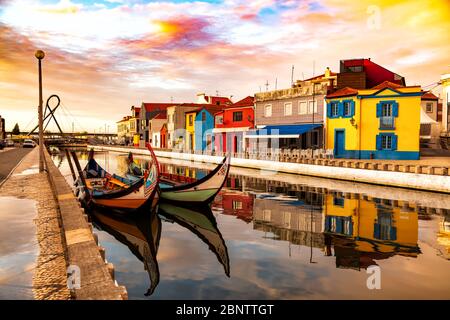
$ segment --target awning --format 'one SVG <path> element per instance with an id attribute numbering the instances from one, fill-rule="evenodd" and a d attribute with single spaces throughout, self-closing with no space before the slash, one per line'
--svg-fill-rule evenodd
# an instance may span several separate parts
<path id="1" fill-rule="evenodd" d="M 437 123 L 437 122 L 427 115 L 423 109 L 421 107 L 420 110 L 420 123 L 423 124 L 433 124 Z"/>
<path id="2" fill-rule="evenodd" d="M 270 125 L 264 127 L 256 130 L 252 130 L 247 133 L 245 137 L 248 138 L 299 138 L 301 134 L 305 133 L 314 129 L 322 126 L 322 124 L 301 124 L 297 125 L 278 125 L 274 126 Z"/>

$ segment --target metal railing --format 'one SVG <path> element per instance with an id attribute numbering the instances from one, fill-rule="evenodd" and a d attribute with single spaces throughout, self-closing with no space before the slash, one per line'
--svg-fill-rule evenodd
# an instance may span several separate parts
<path id="1" fill-rule="evenodd" d="M 380 128 L 383 129 L 394 129 L 395 127 L 395 118 L 391 116 L 387 116 L 383 117 L 380 117 Z"/>

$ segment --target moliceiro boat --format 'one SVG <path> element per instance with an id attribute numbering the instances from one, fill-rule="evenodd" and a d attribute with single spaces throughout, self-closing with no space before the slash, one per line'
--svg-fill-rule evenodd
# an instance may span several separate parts
<path id="1" fill-rule="evenodd" d="M 225 183 L 229 173 L 231 156 L 227 155 L 219 165 L 206 176 L 200 179 L 190 183 L 181 184 L 161 177 L 159 184 L 161 195 L 161 199 L 169 201 L 184 203 L 208 203 L 212 201 L 219 192 Z M 128 162 L 129 160 L 129 174 L 139 176 L 139 169 L 135 163 L 133 162 L 132 155 L 129 155 Z"/>
<path id="2" fill-rule="evenodd" d="M 93 151 L 90 152 L 89 159 L 86 166 L 81 172 L 75 183 L 76 188 L 82 188 L 84 193 L 81 197 L 88 206 L 92 204 L 96 206 L 117 209 L 121 211 L 132 211 L 147 207 L 154 209 L 158 203 L 159 197 L 159 190 L 158 186 L 159 180 L 159 165 L 150 145 L 148 145 L 152 159 L 148 170 L 144 171 L 142 176 L 137 179 L 130 179 L 109 173 L 96 162 L 93 156 Z M 72 153 L 77 164 L 76 155 Z"/>

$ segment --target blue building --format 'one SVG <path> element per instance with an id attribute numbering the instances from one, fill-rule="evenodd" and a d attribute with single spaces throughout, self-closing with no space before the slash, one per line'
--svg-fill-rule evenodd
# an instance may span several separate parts
<path id="1" fill-rule="evenodd" d="M 214 143 L 213 139 L 214 119 L 215 114 L 223 109 L 223 106 L 207 106 L 209 107 L 204 107 L 198 110 L 197 111 L 195 119 L 195 151 L 211 150 Z"/>

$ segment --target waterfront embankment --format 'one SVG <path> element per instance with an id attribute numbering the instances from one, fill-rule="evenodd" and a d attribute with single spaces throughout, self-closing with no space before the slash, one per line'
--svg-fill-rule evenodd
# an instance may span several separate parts
<path id="1" fill-rule="evenodd" d="M 440 174 L 424 170 L 423 166 L 414 166 L 414 172 L 410 172 L 412 166 L 408 165 L 392 164 L 392 161 L 384 163 L 379 161 L 375 163 L 359 161 L 346 161 L 341 159 L 329 160 L 323 159 L 299 160 L 305 163 L 300 163 L 242 158 L 234 157 L 231 160 L 231 166 L 255 169 L 261 172 L 276 172 L 293 174 L 364 183 L 437 192 L 450 193 L 450 178 L 448 168 L 440 168 Z M 174 152 L 155 150 L 155 154 L 159 157 L 191 161 L 211 163 L 220 163 L 223 157 L 179 152 Z M 145 149 L 141 148 L 110 146 L 100 146 L 88 145 L 88 149 L 100 150 L 126 153 L 131 152 L 135 154 L 149 155 L 149 151 Z M 426 170 L 433 170 L 432 166 Z M 355 164 L 358 167 L 351 167 Z"/>
<path id="2" fill-rule="evenodd" d="M 23 201 L 27 200 L 31 203 L 25 215 L 15 202 L 8 206 L 8 211 L 0 212 L 0 219 L 3 226 L 12 226 L 13 218 L 18 220 L 17 213 L 24 214 L 24 218 L 17 225 L 22 229 L 31 230 L 25 243 L 36 245 L 38 253 L 34 254 L 30 251 L 24 253 L 28 260 L 22 266 L 15 262 L 15 267 L 19 273 L 11 275 L 8 285 L 14 287 L 23 286 L 30 287 L 31 294 L 26 298 L 43 300 L 94 299 L 122 299 L 127 297 L 125 288 L 117 286 L 114 280 L 114 267 L 104 261 L 104 249 L 97 245 L 96 236 L 92 231 L 92 227 L 69 186 L 47 153 L 45 153 L 46 172 L 39 173 L 38 167 L 39 153 L 37 147 L 25 156 L 0 187 L 0 201 Z M 10 252 L 21 251 L 23 234 L 17 229 L 16 240 L 12 241 Z M 29 283 L 15 283 L 17 277 L 21 273 L 33 274 Z M 72 281 L 73 286 L 69 289 L 68 282 L 68 275 Z M 1 259 L 8 260 L 8 254 Z M 31 256 L 34 261 L 28 261 Z"/>

